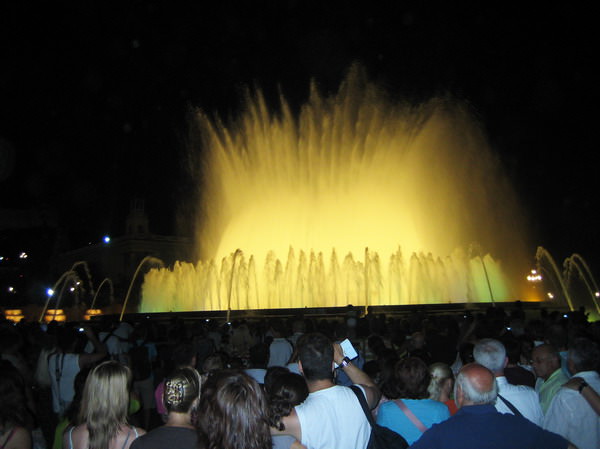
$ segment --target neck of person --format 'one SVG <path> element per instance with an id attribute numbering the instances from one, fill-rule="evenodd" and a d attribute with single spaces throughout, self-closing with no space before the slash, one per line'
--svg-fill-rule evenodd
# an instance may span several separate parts
<path id="1" fill-rule="evenodd" d="M 329 388 L 335 385 L 331 379 L 321 379 L 317 380 L 307 381 L 307 386 L 310 394 L 311 393 L 315 392 Z"/>
<path id="2" fill-rule="evenodd" d="M 190 413 L 169 412 L 167 421 L 165 425 L 172 427 L 182 427 L 186 428 L 195 429 L 191 422 L 191 417 Z"/>
<path id="3" fill-rule="evenodd" d="M 449 391 L 446 391 L 446 389 L 442 389 L 441 393 L 440 391 L 439 401 L 444 403 L 450 400 L 450 395 Z"/>

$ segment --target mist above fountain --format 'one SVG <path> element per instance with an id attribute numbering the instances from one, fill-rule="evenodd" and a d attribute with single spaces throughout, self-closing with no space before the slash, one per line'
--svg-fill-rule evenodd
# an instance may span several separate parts
<path id="1" fill-rule="evenodd" d="M 312 85 L 309 99 L 297 114 L 293 112 L 283 97 L 277 110 L 270 109 L 260 92 L 247 95 L 244 112 L 227 126 L 199 111 L 196 118 L 201 133 L 204 159 L 196 241 L 200 261 L 195 264 L 179 262 L 171 269 L 153 269 L 145 277 L 141 309 L 145 312 L 180 310 L 211 310 L 284 307 L 438 303 L 520 299 L 519 282 L 528 258 L 521 218 L 514 194 L 476 121 L 464 106 L 448 99 L 435 99 L 415 107 L 389 98 L 382 90 L 367 81 L 358 68 L 354 67 L 335 95 L 323 96 Z"/>

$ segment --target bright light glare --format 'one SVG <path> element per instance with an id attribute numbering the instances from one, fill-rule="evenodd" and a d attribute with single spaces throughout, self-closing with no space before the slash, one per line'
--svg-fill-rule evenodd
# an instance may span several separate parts
<path id="1" fill-rule="evenodd" d="M 538 270 L 532 269 L 530 273 L 527 277 L 527 280 L 530 282 L 538 282 L 542 281 L 543 277 L 542 279 L 541 273 L 540 275 L 537 271 Z"/>
<path id="2" fill-rule="evenodd" d="M 103 238 L 104 243 L 108 243 L 106 244 L 110 243 L 111 239 L 110 240 L 110 236 L 107 235 L 103 237 Z"/>
<path id="3" fill-rule="evenodd" d="M 24 259 L 26 259 L 28 257 L 27 253 L 23 252 L 21 252 L 19 256 L 19 258 Z"/>
<path id="4" fill-rule="evenodd" d="M 547 296 L 549 299 L 554 299 L 554 295 L 550 292 L 549 293 L 548 291 Z"/>
<path id="5" fill-rule="evenodd" d="M 47 296 L 50 297 L 54 294 L 54 291 L 50 288 L 49 287 L 46 291 Z"/>

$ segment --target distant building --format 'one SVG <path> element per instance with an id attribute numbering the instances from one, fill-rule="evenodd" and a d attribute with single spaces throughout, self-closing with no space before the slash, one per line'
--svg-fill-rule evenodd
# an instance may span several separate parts
<path id="1" fill-rule="evenodd" d="M 58 256 L 54 264 L 54 270 L 59 273 L 63 273 L 69 270 L 76 262 L 85 261 L 93 279 L 94 286 L 97 288 L 104 278 L 111 279 L 115 289 L 115 301 L 119 303 L 123 301 L 126 292 L 140 263 L 148 256 L 161 260 L 165 266 L 171 266 L 176 260 L 185 261 L 191 260 L 192 248 L 191 240 L 186 237 L 154 235 L 150 232 L 148 216 L 145 211 L 143 200 L 137 199 L 132 201 L 131 209 L 126 221 L 125 235 L 113 238 L 109 242 L 90 245 L 63 253 Z M 157 264 L 149 263 L 143 266 L 138 276 L 136 285 L 141 282 L 146 271 Z M 128 300 L 135 305 L 139 299 L 139 286 L 134 295 Z"/>

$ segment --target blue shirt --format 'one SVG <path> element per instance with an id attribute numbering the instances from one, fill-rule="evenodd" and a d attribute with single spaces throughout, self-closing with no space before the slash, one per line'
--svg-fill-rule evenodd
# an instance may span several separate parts
<path id="1" fill-rule="evenodd" d="M 420 430 L 415 426 L 393 400 L 382 404 L 379 409 L 377 416 L 377 423 L 390 429 L 403 436 L 410 445 L 420 438 L 422 434 Z M 434 424 L 441 422 L 449 418 L 450 414 L 447 406 L 440 402 L 429 399 L 413 400 L 415 399 L 403 399 L 404 405 L 428 428 Z"/>
<path id="2" fill-rule="evenodd" d="M 499 413 L 493 405 L 474 405 L 462 407 L 452 418 L 433 426 L 417 441 L 410 447 L 417 449 L 434 449 L 438 448 L 451 449 L 546 449 L 564 449 L 568 447 L 568 441 L 559 435 L 545 430 L 524 418 L 508 414 Z"/>

